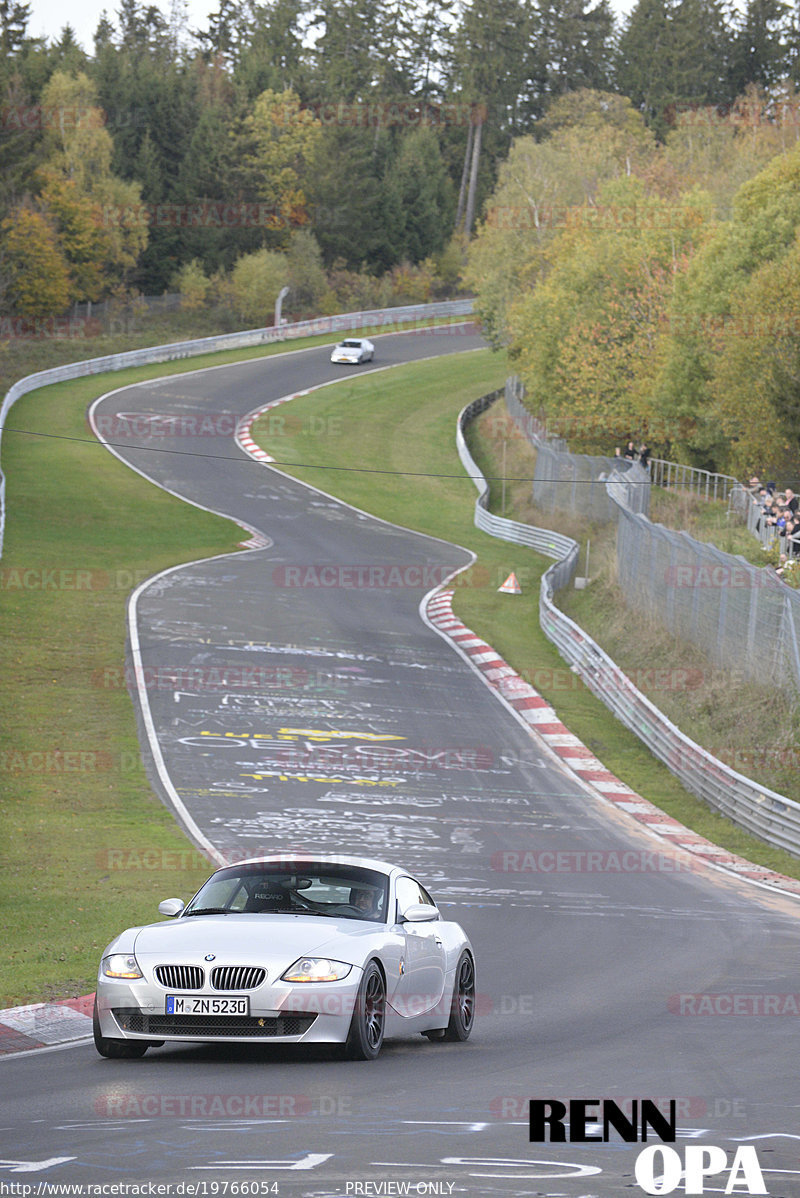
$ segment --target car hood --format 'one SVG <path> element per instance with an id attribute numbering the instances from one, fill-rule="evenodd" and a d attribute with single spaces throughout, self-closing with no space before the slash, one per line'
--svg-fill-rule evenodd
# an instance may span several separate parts
<path id="1" fill-rule="evenodd" d="M 156 954 L 164 962 L 189 958 L 195 954 L 214 954 L 222 964 L 237 959 L 244 963 L 254 960 L 292 963 L 300 956 L 314 953 L 358 964 L 362 956 L 364 940 L 380 929 L 382 925 L 323 917 L 240 913 L 240 914 L 187 917 L 142 927 L 136 936 L 134 950 L 137 955 Z"/>

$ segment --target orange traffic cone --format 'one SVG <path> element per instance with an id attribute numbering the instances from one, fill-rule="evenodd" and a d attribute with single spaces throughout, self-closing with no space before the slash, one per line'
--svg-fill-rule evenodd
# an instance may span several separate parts
<path id="1" fill-rule="evenodd" d="M 505 581 L 498 589 L 498 593 L 521 594 L 521 588 L 514 572 L 512 572 Z"/>

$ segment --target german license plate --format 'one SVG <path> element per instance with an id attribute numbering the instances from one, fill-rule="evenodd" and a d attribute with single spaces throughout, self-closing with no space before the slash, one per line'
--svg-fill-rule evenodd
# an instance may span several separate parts
<path id="1" fill-rule="evenodd" d="M 180 995 L 175 994 L 166 996 L 166 1015 L 228 1015 L 245 1016 L 249 1015 L 249 996 L 230 996 L 220 997 L 216 996 Z"/>

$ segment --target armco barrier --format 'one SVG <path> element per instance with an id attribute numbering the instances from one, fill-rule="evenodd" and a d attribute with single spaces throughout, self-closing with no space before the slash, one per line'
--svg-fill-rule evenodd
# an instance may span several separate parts
<path id="1" fill-rule="evenodd" d="M 681 732 L 630 680 L 605 652 L 586 633 L 553 603 L 553 594 L 572 580 L 578 557 L 578 543 L 563 535 L 493 515 L 488 510 L 489 486 L 467 448 L 463 431 L 468 423 L 503 395 L 501 390 L 473 401 L 458 414 L 457 447 L 462 462 L 480 492 L 475 508 L 475 524 L 490 535 L 535 549 L 543 555 L 559 559 L 542 576 L 539 605 L 540 625 L 547 636 L 588 687 L 692 792 L 739 826 L 772 845 L 800 855 L 800 804 L 761 786 L 728 767 Z"/>
<path id="2" fill-rule="evenodd" d="M 6 394 L 0 407 L 0 438 L 9 412 L 17 400 L 33 390 L 56 383 L 139 365 L 154 364 L 232 349 L 246 348 L 309 336 L 394 325 L 433 318 L 466 316 L 472 313 L 473 300 L 466 299 L 334 315 L 274 327 L 258 329 L 147 348 L 71 363 L 27 376 L 15 383 Z M 6 499 L 5 476 L 0 468 L 0 557 L 2 556 L 6 515 Z"/>
<path id="3" fill-rule="evenodd" d="M 477 527 L 495 537 L 531 548 L 545 555 L 558 558 L 560 567 L 571 577 L 577 561 L 578 546 L 576 542 L 561 534 L 494 515 L 488 511 L 489 485 L 473 460 L 465 441 L 463 430 L 468 423 L 503 395 L 503 391 L 499 390 L 477 399 L 465 407 L 459 415 L 457 426 L 457 448 L 462 463 L 476 485 L 479 495 L 475 503 L 475 523 Z"/>

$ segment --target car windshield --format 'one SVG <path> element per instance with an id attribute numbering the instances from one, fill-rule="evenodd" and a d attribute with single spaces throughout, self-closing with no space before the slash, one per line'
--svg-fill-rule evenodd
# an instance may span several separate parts
<path id="1" fill-rule="evenodd" d="M 290 864 L 253 863 L 222 869 L 210 878 L 185 908 L 184 915 L 255 913 L 317 916 L 356 919 L 379 923 L 385 922 L 388 904 L 388 877 L 382 873 L 358 867 L 311 861 Z"/>
<path id="2" fill-rule="evenodd" d="M 356 348 L 360 349 L 362 344 L 360 340 L 345 340 L 340 343 L 342 347 L 349 348 Z"/>

